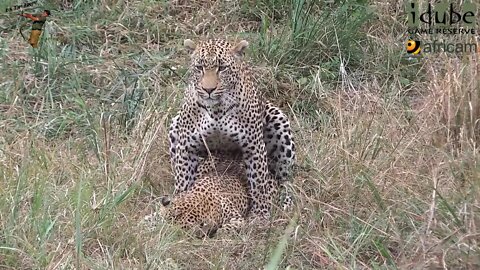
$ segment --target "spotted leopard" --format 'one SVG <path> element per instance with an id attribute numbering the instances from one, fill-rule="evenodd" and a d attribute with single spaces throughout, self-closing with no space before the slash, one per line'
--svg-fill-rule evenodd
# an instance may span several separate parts
<path id="1" fill-rule="evenodd" d="M 236 151 L 241 152 L 246 171 L 248 192 L 252 204 L 251 209 L 253 214 L 264 216 L 270 213 L 271 203 L 266 184 L 270 170 L 281 183 L 287 179 L 295 157 L 295 147 L 288 118 L 280 109 L 263 100 L 257 92 L 257 86 L 249 66 L 242 58 L 245 48 L 249 45 L 245 39 L 234 45 L 224 40 L 215 39 L 196 43 L 188 39 L 183 43 L 191 53 L 190 75 L 188 84 L 186 88 L 184 102 L 178 115 L 173 118 L 169 133 L 171 161 L 175 176 L 175 195 L 188 190 L 194 186 L 199 157 L 204 156 L 213 151 L 217 151 L 230 153 Z"/>
<path id="2" fill-rule="evenodd" d="M 172 196 L 162 196 L 160 210 L 152 215 L 144 218 L 154 225 L 161 219 L 172 222 L 183 229 L 192 233 L 197 237 L 202 238 L 207 236 L 211 237 L 219 230 L 228 234 L 239 231 L 245 224 L 245 220 L 248 214 L 249 198 L 247 192 L 247 180 L 245 172 L 245 168 L 240 159 L 224 158 L 199 158 L 199 164 L 195 184 L 188 191 Z M 277 198 L 277 187 L 278 181 L 269 175 L 265 184 L 265 189 L 272 198 Z"/>

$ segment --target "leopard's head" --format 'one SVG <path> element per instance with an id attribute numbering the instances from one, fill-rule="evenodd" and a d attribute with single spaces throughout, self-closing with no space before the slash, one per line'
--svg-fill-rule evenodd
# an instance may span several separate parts
<path id="1" fill-rule="evenodd" d="M 199 42 L 198 44 L 188 38 L 184 42 L 184 46 L 191 52 L 190 75 L 190 86 L 197 101 L 204 106 L 212 106 L 229 100 L 230 94 L 240 82 L 243 70 L 243 60 L 241 59 L 248 45 L 247 41 L 243 40 L 234 45 L 224 40 L 215 39 Z"/>
<path id="2" fill-rule="evenodd" d="M 198 238 L 213 237 L 218 229 L 218 225 L 215 221 L 215 213 L 212 213 L 212 210 L 207 201 L 203 198 L 189 195 L 193 195 L 184 193 L 171 197 L 167 195 L 161 198 L 162 208 L 160 212 L 163 218 L 168 221 L 172 222 L 185 230 L 190 232 Z"/>

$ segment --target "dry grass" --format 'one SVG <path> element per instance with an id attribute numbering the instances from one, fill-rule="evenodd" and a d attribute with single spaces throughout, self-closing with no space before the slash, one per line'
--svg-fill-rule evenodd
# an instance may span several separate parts
<path id="1" fill-rule="evenodd" d="M 268 9 L 268 4 L 281 4 L 283 0 L 264 0 L 256 7 L 249 1 L 174 1 L 167 3 L 152 1 L 49 1 L 52 10 L 62 3 L 65 11 L 56 11 L 49 24 L 43 48 L 35 52 L 21 38 L 14 27 L 1 31 L 0 99 L 0 269 L 257 269 L 265 266 L 295 269 L 475 269 L 480 267 L 479 233 L 480 191 L 480 115 L 479 54 L 453 56 L 440 53 L 411 61 L 402 58 L 405 25 L 401 7 L 397 2 L 372 2 L 372 9 L 377 19 L 360 24 L 354 41 L 344 38 L 349 33 L 334 20 L 318 29 L 297 30 L 292 34 L 321 33 L 300 45 L 291 39 L 282 39 L 274 33 L 289 33 L 288 9 Z M 248 226 L 239 235 L 199 240 L 163 223 L 153 232 L 145 229 L 139 222 L 157 206 L 156 196 L 171 192 L 173 180 L 168 157 L 167 128 L 181 101 L 188 55 L 181 47 L 183 38 L 200 38 L 205 36 L 248 38 L 252 44 L 247 57 L 256 66 L 262 91 L 289 114 L 294 127 L 298 153 L 293 185 L 297 203 L 290 213 L 276 212 L 270 224 Z M 291 47 L 268 51 L 279 44 L 310 47 L 319 51 L 305 58 Z M 17 25 L 16 16 L 2 14 L 0 20 L 7 25 Z M 354 43 L 361 52 L 349 51 L 344 42 Z M 276 61 L 280 55 L 287 55 L 290 62 Z M 320 14 L 328 5 L 311 11 Z M 335 30 L 344 36 L 335 41 Z"/>

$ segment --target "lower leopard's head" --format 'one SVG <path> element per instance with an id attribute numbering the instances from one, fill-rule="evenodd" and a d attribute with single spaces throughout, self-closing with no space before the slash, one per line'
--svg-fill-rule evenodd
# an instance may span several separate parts
<path id="1" fill-rule="evenodd" d="M 197 178 L 194 185 L 189 189 L 172 197 L 164 196 L 161 201 L 160 211 L 158 213 L 164 220 L 169 221 L 187 231 L 191 232 L 198 237 L 202 238 L 206 236 L 212 237 L 216 232 L 220 228 L 231 221 L 241 219 L 247 216 L 248 212 L 250 198 L 247 192 L 247 181 L 244 164 L 241 161 L 224 157 L 223 159 L 216 158 L 212 159 L 206 159 L 200 158 L 200 163 L 197 169 Z M 277 187 L 277 183 L 273 176 L 269 174 L 265 183 L 257 189 L 262 193 L 257 195 L 265 198 L 265 203 L 272 203 L 276 195 Z"/>
<path id="2" fill-rule="evenodd" d="M 212 237 L 215 233 L 219 225 L 219 221 L 221 217 L 220 204 L 209 192 L 201 193 L 191 193 L 187 192 L 176 195 L 172 198 L 168 196 L 164 196 L 161 201 L 163 207 L 160 212 L 161 216 L 165 219 L 174 223 L 183 229 L 191 232 L 195 235 L 200 238 L 207 236 Z"/>
<path id="3" fill-rule="evenodd" d="M 214 39 L 200 42 L 197 44 L 188 38 L 184 42 L 184 46 L 191 52 L 190 75 L 190 89 L 197 102 L 205 106 L 212 106 L 227 101 L 233 97 L 230 92 L 236 89 L 236 85 L 241 83 L 240 78 L 245 75 L 245 70 L 243 62 L 241 58 L 245 49 L 248 45 L 247 41 L 243 40 L 234 45 L 224 40 Z"/>

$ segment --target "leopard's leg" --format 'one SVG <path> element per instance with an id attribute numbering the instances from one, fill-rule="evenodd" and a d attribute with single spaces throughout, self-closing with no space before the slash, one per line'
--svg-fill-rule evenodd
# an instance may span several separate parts
<path id="1" fill-rule="evenodd" d="M 268 172 L 267 159 L 267 154 L 265 148 L 265 144 L 263 140 L 263 133 L 261 128 L 257 130 L 252 130 L 246 134 L 245 139 L 243 142 L 243 157 L 245 164 L 248 186 L 248 192 L 252 205 L 251 210 L 253 214 L 266 217 L 270 215 L 271 204 L 269 198 L 266 193 L 265 187 L 265 183 Z M 254 127 L 256 126 L 260 126 L 261 122 L 254 124 L 256 123 L 249 124 Z"/>
<path id="2" fill-rule="evenodd" d="M 247 201 L 242 200 L 246 198 L 239 198 L 241 199 L 225 200 L 222 203 L 222 226 L 218 229 L 218 234 L 223 235 L 228 234 L 230 235 L 234 233 L 238 233 L 242 227 L 246 224 L 244 217 L 246 211 L 245 206 L 246 208 Z"/>
<path id="3" fill-rule="evenodd" d="M 278 189 L 279 193 L 279 203 L 281 207 L 284 211 L 288 210 L 292 208 L 294 202 L 293 199 L 291 183 L 292 182 L 288 181 L 281 184 L 280 185 Z"/>
<path id="4" fill-rule="evenodd" d="M 237 233 L 244 227 L 246 222 L 244 218 L 240 216 L 232 218 L 231 219 L 227 221 L 218 229 L 217 233 L 220 235 L 229 235 Z"/>
<path id="5" fill-rule="evenodd" d="M 221 198 L 210 197 L 213 200 L 209 200 L 213 207 L 209 209 L 208 213 L 204 213 L 203 217 L 195 217 L 201 219 L 195 222 L 199 222 L 199 229 L 195 233 L 197 237 L 202 238 L 208 237 L 211 238 L 215 236 L 222 224 L 223 218 Z M 205 201 L 200 201 L 197 203 L 208 203 Z M 212 178 L 210 178 L 210 181 L 216 181 Z"/>
<path id="6" fill-rule="evenodd" d="M 292 166 L 295 159 L 295 145 L 289 120 L 287 116 L 278 108 L 269 103 L 266 102 L 263 120 L 264 134 L 264 139 L 268 155 L 269 170 L 281 183 L 287 181 L 290 175 Z"/>
<path id="7" fill-rule="evenodd" d="M 178 115 L 173 118 L 169 128 L 168 139 L 169 137 L 169 146 L 170 160 L 172 168 L 175 168 L 175 161 L 174 163 L 176 151 L 179 140 L 179 136 L 178 134 L 179 130 L 178 123 L 178 119 L 181 115 Z"/>
<path id="8" fill-rule="evenodd" d="M 220 226 L 217 222 L 209 221 L 203 223 L 194 231 L 194 235 L 198 238 L 207 238 L 205 237 L 211 238 L 215 236 L 219 230 Z"/>
<path id="9" fill-rule="evenodd" d="M 279 183 L 279 188 L 282 208 L 285 209 L 289 208 L 293 203 L 290 180 L 292 167 L 295 159 L 295 145 L 289 120 L 287 116 L 278 108 L 267 102 L 265 106 L 263 121 L 264 133 L 264 140 L 266 145 L 269 170 L 271 174 L 275 176 Z"/>
<path id="10" fill-rule="evenodd" d="M 175 117 L 170 130 L 170 139 L 171 147 L 170 151 L 172 156 L 172 166 L 175 176 L 174 194 L 177 194 L 187 190 L 194 184 L 196 176 L 196 172 L 198 164 L 198 155 L 197 150 L 200 143 L 200 136 L 196 130 L 193 120 L 183 115 L 182 116 L 183 110 L 179 115 Z M 192 113 L 187 111 L 186 113 Z"/>
<path id="11" fill-rule="evenodd" d="M 174 166 L 175 176 L 176 177 L 174 195 L 185 191 L 192 187 L 195 181 L 196 171 L 198 164 L 198 157 L 196 152 L 191 150 L 190 144 L 187 140 L 180 137 L 180 145 L 178 145 L 177 150 L 174 161 L 175 162 Z"/>
<path id="12" fill-rule="evenodd" d="M 158 222 L 161 217 L 161 215 L 160 213 L 155 211 L 155 212 L 152 213 L 148 215 L 144 216 L 143 220 L 140 222 L 144 227 L 148 231 L 152 232 L 153 231 L 157 228 Z"/>

